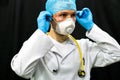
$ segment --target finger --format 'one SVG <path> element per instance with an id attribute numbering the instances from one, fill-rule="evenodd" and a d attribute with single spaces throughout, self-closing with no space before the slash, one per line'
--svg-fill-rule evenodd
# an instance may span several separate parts
<path id="1" fill-rule="evenodd" d="M 87 14 L 91 15 L 92 13 L 89 8 L 83 8 L 83 10 L 81 10 L 85 13 L 82 15 L 89 15 Z"/>
<path id="2" fill-rule="evenodd" d="M 52 14 L 47 11 L 45 13 L 45 17 L 47 21 L 51 21 L 52 19 Z"/>
<path id="3" fill-rule="evenodd" d="M 76 15 L 80 18 L 82 16 L 83 12 L 84 11 L 77 11 Z"/>

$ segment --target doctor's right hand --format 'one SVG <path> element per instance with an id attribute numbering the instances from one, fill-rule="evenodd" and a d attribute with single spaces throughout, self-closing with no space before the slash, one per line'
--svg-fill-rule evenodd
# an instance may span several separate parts
<path id="1" fill-rule="evenodd" d="M 40 12 L 40 13 L 37 19 L 38 30 L 39 29 L 45 33 L 47 33 L 49 29 L 50 25 L 50 21 L 52 20 L 52 14 L 51 14 L 47 11 L 44 11 Z"/>
<path id="2" fill-rule="evenodd" d="M 77 11 L 76 16 L 76 18 L 79 24 L 81 25 L 88 31 L 93 27 L 94 21 L 93 23 L 93 18 L 92 13 L 89 8 L 84 8 L 80 11 Z"/>

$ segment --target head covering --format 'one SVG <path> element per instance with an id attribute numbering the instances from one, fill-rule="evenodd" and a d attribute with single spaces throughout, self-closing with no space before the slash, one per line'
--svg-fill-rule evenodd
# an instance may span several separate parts
<path id="1" fill-rule="evenodd" d="M 76 0 L 47 0 L 46 5 L 46 11 L 51 12 L 49 13 L 55 14 L 57 12 L 64 10 L 76 10 Z"/>

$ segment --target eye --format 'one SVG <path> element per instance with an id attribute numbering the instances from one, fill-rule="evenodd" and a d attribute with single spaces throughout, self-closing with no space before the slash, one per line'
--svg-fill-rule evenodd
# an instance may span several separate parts
<path id="1" fill-rule="evenodd" d="M 65 13 L 60 14 L 61 17 L 66 17 L 68 15 Z"/>
<path id="2" fill-rule="evenodd" d="M 75 13 L 70 16 L 72 17 L 76 17 L 76 14 Z"/>

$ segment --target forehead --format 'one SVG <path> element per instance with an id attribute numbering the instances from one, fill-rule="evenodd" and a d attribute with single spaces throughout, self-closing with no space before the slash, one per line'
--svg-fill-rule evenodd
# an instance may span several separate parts
<path id="1" fill-rule="evenodd" d="M 54 14 L 64 14 L 62 13 L 73 14 L 77 12 L 74 10 L 64 10 L 60 11 Z"/>

